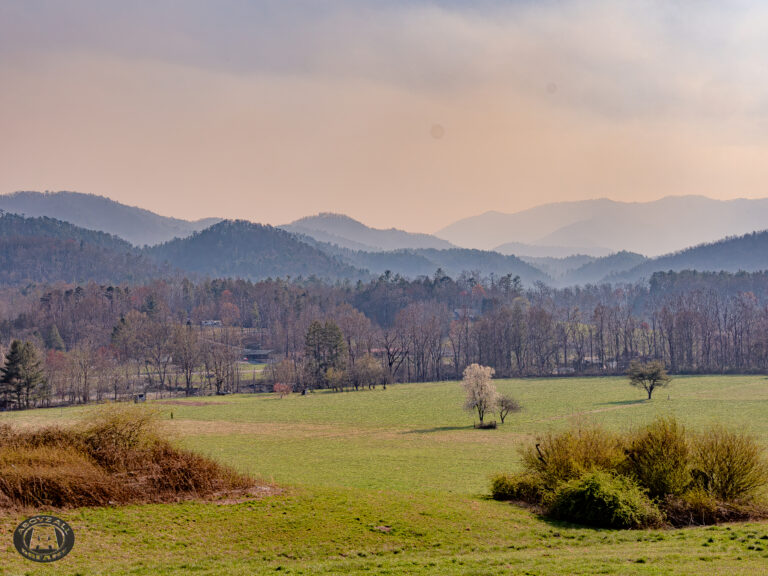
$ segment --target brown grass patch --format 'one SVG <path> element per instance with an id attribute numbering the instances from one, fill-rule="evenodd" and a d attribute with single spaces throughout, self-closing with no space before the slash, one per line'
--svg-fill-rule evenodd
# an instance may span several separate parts
<path id="1" fill-rule="evenodd" d="M 221 499 L 231 495 L 263 495 L 266 488 L 258 486 L 255 480 L 205 457 L 173 446 L 158 431 L 151 411 L 142 407 L 120 408 L 107 407 L 94 412 L 85 424 L 68 428 L 52 427 L 30 430 L 0 424 L 0 508 L 52 507 L 61 508 L 135 503 L 166 502 L 197 498 Z"/>

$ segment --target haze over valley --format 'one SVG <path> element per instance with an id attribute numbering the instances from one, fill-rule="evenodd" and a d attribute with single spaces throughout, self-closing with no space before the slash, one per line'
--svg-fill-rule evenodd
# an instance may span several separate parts
<path id="1" fill-rule="evenodd" d="M 538 0 L 0 0 L 0 574 L 173 575 L 459 576 L 504 575 L 750 576 L 767 572 L 768 542 L 768 1 Z M 37 570 L 30 560 L 57 562 Z"/>
<path id="2" fill-rule="evenodd" d="M 173 271 L 203 276 L 241 277 L 256 280 L 271 277 L 317 277 L 329 280 L 360 280 L 389 272 L 408 278 L 433 275 L 439 270 L 454 277 L 466 274 L 518 277 L 528 285 L 538 282 L 558 286 L 646 281 L 657 271 L 694 269 L 701 271 L 755 271 L 768 269 L 768 243 L 762 227 L 768 220 L 768 200 L 718 201 L 696 196 L 672 197 L 649 203 L 621 203 L 604 200 L 547 205 L 513 214 L 487 213 L 459 221 L 434 234 L 408 232 L 395 228 L 377 229 L 344 215 L 327 213 L 307 217 L 279 227 L 243 221 L 225 221 L 213 217 L 193 222 L 162 216 L 141 208 L 127 206 L 100 196 L 68 192 L 48 193 L 22 192 L 0 196 L 0 209 L 25 218 L 0 218 L 0 234 L 6 243 L 23 236 L 30 247 L 38 238 L 41 259 L 54 247 L 45 248 L 52 237 L 76 241 L 100 251 L 112 250 L 122 258 L 131 253 L 136 262 L 96 271 L 100 258 L 91 254 L 90 264 L 69 265 L 47 276 L 40 268 L 29 278 L 14 272 L 15 281 L 116 281 L 154 277 Z M 116 240 L 106 247 L 101 237 L 87 230 L 112 235 Z M 630 249 L 642 245 L 650 246 L 649 255 Z"/>

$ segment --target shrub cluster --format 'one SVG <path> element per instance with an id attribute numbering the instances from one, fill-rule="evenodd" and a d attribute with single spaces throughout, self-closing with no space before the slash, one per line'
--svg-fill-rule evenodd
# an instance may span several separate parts
<path id="1" fill-rule="evenodd" d="M 637 484 L 627 477 L 598 470 L 594 470 L 563 484 L 555 493 L 550 509 L 551 515 L 556 518 L 607 528 L 628 528 L 658 526 L 662 524 L 662 516 L 660 511 Z"/>
<path id="2" fill-rule="evenodd" d="M 144 502 L 162 502 L 249 490 L 255 486 L 254 480 L 202 456 L 174 447 L 157 430 L 151 413 L 141 407 L 102 409 L 85 425 L 69 428 L 49 427 L 37 430 L 20 430 L 7 425 L 0 425 L 0 508 L 27 507 L 73 507 Z"/>
<path id="3" fill-rule="evenodd" d="M 673 418 L 660 418 L 646 426 L 625 435 L 614 434 L 596 426 L 577 426 L 564 432 L 547 434 L 522 450 L 523 472 L 516 474 L 498 474 L 492 479 L 491 492 L 494 499 L 522 501 L 542 508 L 546 514 L 556 518 L 594 526 L 621 528 L 638 528 L 667 524 L 677 526 L 714 523 L 724 521 L 768 517 L 768 507 L 763 499 L 768 480 L 768 469 L 760 446 L 752 436 L 718 427 L 696 434 L 689 432 Z"/>

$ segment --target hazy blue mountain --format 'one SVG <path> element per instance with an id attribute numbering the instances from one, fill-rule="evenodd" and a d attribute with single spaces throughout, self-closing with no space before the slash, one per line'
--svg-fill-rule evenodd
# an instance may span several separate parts
<path id="1" fill-rule="evenodd" d="M 560 285 L 574 285 L 595 284 L 599 283 L 608 276 L 621 274 L 640 265 L 648 259 L 643 255 L 626 251 L 622 251 L 615 254 L 596 259 L 570 271 L 563 275 L 559 280 Z"/>
<path id="2" fill-rule="evenodd" d="M 538 281 L 546 282 L 550 281 L 549 277 L 537 268 L 514 256 L 501 254 L 497 252 L 467 249 L 454 248 L 446 250 L 426 249 L 411 251 L 417 255 L 424 257 L 432 262 L 432 274 L 439 267 L 447 274 L 455 277 L 464 272 L 479 271 L 483 276 L 492 274 L 498 277 L 508 274 L 515 276 L 520 276 L 525 283 L 532 283 Z"/>
<path id="3" fill-rule="evenodd" d="M 521 260 L 525 261 L 548 275 L 553 280 L 557 282 L 567 274 L 584 265 L 595 260 L 596 257 L 580 254 L 563 257 L 538 257 L 520 256 Z"/>
<path id="4" fill-rule="evenodd" d="M 494 251 L 507 255 L 515 255 L 527 261 L 534 259 L 549 260 L 564 260 L 576 256 L 580 256 L 588 258 L 593 258 L 606 256 L 611 254 L 611 250 L 606 248 L 594 247 L 559 246 L 539 245 L 529 244 L 518 242 L 509 242 L 494 248 Z"/>
<path id="5" fill-rule="evenodd" d="M 86 229 L 64 221 L 47 217 L 29 217 L 11 213 L 0 214 L 0 237 L 6 238 L 21 237 L 33 237 L 69 240 L 86 243 L 118 251 L 138 251 L 134 246 L 125 240 L 114 235 L 98 231 Z"/>
<path id="6" fill-rule="evenodd" d="M 31 217 L 45 216 L 72 223 L 80 227 L 114 234 L 138 246 L 155 244 L 179 237 L 186 237 L 219 221 L 219 218 L 209 218 L 192 222 L 175 218 L 161 216 L 145 209 L 125 205 L 101 196 L 72 192 L 33 192 L 25 191 L 0 196 L 0 209 Z"/>
<path id="7" fill-rule="evenodd" d="M 176 239 L 146 249 L 146 253 L 160 263 L 167 263 L 172 267 L 199 274 L 214 277 L 236 277 L 254 280 L 281 277 L 315 276 L 327 280 L 363 278 L 363 273 L 304 242 L 289 232 L 273 227 L 240 220 L 225 220 L 183 239 Z"/>
<path id="8" fill-rule="evenodd" d="M 105 283 L 140 282 L 172 273 L 216 277 L 237 277 L 256 280 L 272 277 L 317 277 L 328 281 L 367 279 L 371 273 L 380 274 L 387 270 L 409 277 L 433 274 L 439 267 L 454 277 L 465 271 L 473 271 L 500 276 L 506 274 L 519 275 L 526 282 L 547 281 L 548 277 L 537 269 L 513 256 L 505 256 L 498 253 L 459 249 L 441 250 L 432 249 L 379 252 L 354 251 L 293 234 L 280 229 L 244 221 L 223 221 L 192 235 L 141 249 L 116 236 L 80 227 L 48 217 L 30 218 L 8 213 L 0 217 L 0 284 L 12 284 L 95 281 Z"/>
<path id="9" fill-rule="evenodd" d="M 377 229 L 369 227 L 360 222 L 342 214 L 322 213 L 315 216 L 306 217 L 280 227 L 291 232 L 307 235 L 317 240 L 353 250 L 376 251 L 388 251 L 402 249 L 412 249 L 429 248 L 446 249 L 452 247 L 451 243 L 427 234 L 410 233 L 395 228 L 387 229 Z"/>
<path id="10" fill-rule="evenodd" d="M 223 221 L 191 235 L 140 250 L 120 237 L 47 217 L 24 217 L 9 213 L 0 217 L 0 284 L 19 284 L 27 282 L 82 282 L 90 280 L 113 283 L 148 280 L 174 271 L 195 275 L 250 278 L 314 276 L 328 280 L 363 279 L 389 271 L 408 277 L 431 275 L 439 268 L 454 278 L 465 271 L 498 276 L 510 274 L 529 284 L 540 281 L 560 286 L 608 281 L 623 282 L 650 278 L 654 272 L 688 270 L 734 272 L 768 270 L 768 231 L 731 237 L 649 259 L 636 252 L 621 251 L 602 257 L 583 255 L 561 258 L 527 256 L 523 258 L 493 251 L 453 248 L 413 248 L 377 251 L 373 243 L 423 242 L 429 244 L 435 238 L 393 230 L 375 230 L 342 215 L 323 215 L 303 220 L 296 233 L 244 221 Z M 736 226 L 735 216 L 750 208 L 759 215 L 765 201 L 720 202 L 698 197 L 667 198 L 653 203 L 628 205 L 604 200 L 590 203 L 593 210 L 608 210 L 607 206 L 632 207 L 636 220 L 633 225 L 624 222 L 625 237 L 639 232 L 652 244 L 659 222 L 672 226 L 667 215 L 653 220 L 654 209 L 665 206 L 670 214 L 679 213 L 684 205 L 690 209 L 689 219 L 676 227 L 695 227 L 691 221 L 712 223 L 712 206 L 721 208 L 723 226 Z M 103 198 L 73 193 L 42 194 L 22 193 L 0 197 L 4 201 L 38 200 L 50 206 L 60 202 L 71 205 L 82 201 L 91 206 L 103 204 L 114 217 L 125 210 L 143 222 L 172 221 L 140 209 L 124 206 Z M 581 220 L 546 234 L 545 239 L 553 242 L 548 248 L 562 246 L 563 235 L 582 228 Z M 593 222 L 595 230 L 613 231 L 615 238 L 622 237 L 619 224 Z M 572 203 L 574 213 L 584 207 L 584 203 Z M 744 220 L 757 221 L 753 214 Z"/>
<path id="11" fill-rule="evenodd" d="M 511 214 L 492 212 L 460 220 L 435 233 L 440 237 L 462 246 L 481 248 L 491 248 L 514 242 L 547 247 L 573 247 L 574 253 L 594 250 L 629 251 L 651 256 L 656 256 L 728 236 L 743 234 L 764 229 L 768 223 L 768 199 L 743 199 L 724 201 L 698 196 L 670 196 L 656 201 L 628 203 L 605 199 L 549 204 Z"/>
<path id="12" fill-rule="evenodd" d="M 435 233 L 437 237 L 445 239 L 458 246 L 481 249 L 492 249 L 508 243 L 516 243 L 532 245 L 544 245 L 539 241 L 542 237 L 577 221 L 588 218 L 593 214 L 603 211 L 614 202 L 607 199 L 600 199 L 576 202 L 567 202 L 542 205 L 516 213 L 504 213 L 493 211 L 462 219 L 449 225 Z M 565 246 L 571 245 L 566 241 Z"/>
<path id="13" fill-rule="evenodd" d="M 497 252 L 453 248 L 444 250 L 434 249 L 421 249 L 374 252 L 348 249 L 310 239 L 306 239 L 319 249 L 339 260 L 375 275 L 379 275 L 387 271 L 409 278 L 421 276 L 432 276 L 438 269 L 455 278 L 464 272 L 479 272 L 486 276 L 492 274 L 498 277 L 508 274 L 521 277 L 521 280 L 529 284 L 537 281 L 551 282 L 549 276 L 534 266 L 514 256 L 503 255 Z"/>
<path id="14" fill-rule="evenodd" d="M 622 273 L 615 273 L 605 278 L 608 281 L 633 281 L 650 278 L 654 272 L 660 272 L 690 270 L 704 271 L 751 272 L 768 270 L 768 230 L 735 237 L 729 237 L 716 242 L 703 244 L 670 254 L 649 260 Z"/>
<path id="15" fill-rule="evenodd" d="M 28 218 L 13 214 L 0 215 L 0 284 L 23 285 L 30 283 L 86 283 L 90 281 L 106 283 L 141 282 L 170 271 L 158 267 L 126 241 L 106 233 L 80 228 L 69 223 L 46 217 Z"/>

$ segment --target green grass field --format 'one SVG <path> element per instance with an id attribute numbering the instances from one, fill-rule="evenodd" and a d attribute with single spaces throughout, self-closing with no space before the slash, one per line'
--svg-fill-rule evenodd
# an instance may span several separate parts
<path id="1" fill-rule="evenodd" d="M 500 391 L 513 393 L 525 407 L 497 430 L 474 430 L 471 417 L 461 411 L 461 390 L 457 383 L 409 384 L 371 391 L 343 393 L 316 393 L 304 397 L 234 396 L 158 402 L 165 426 L 180 444 L 278 484 L 283 492 L 256 501 L 233 503 L 187 503 L 61 512 L 77 532 L 77 544 L 70 556 L 53 566 L 36 566 L 17 555 L 11 544 L 11 531 L 22 515 L 0 516 L 0 574 L 448 574 L 481 575 L 512 574 L 768 574 L 768 523 L 677 530 L 637 531 L 596 530 L 544 520 L 529 511 L 487 499 L 489 474 L 518 467 L 517 447 L 545 430 L 567 426 L 579 419 L 599 422 L 610 428 L 626 428 L 649 421 L 659 414 L 673 414 L 694 429 L 717 423 L 749 430 L 768 445 L 768 379 L 763 376 L 677 377 L 670 388 L 658 391 L 652 403 L 643 401 L 643 393 L 628 386 L 624 378 L 521 380 L 498 381 Z M 15 421 L 29 426 L 82 419 L 89 409 L 71 408 L 0 414 L 0 421 Z"/>

